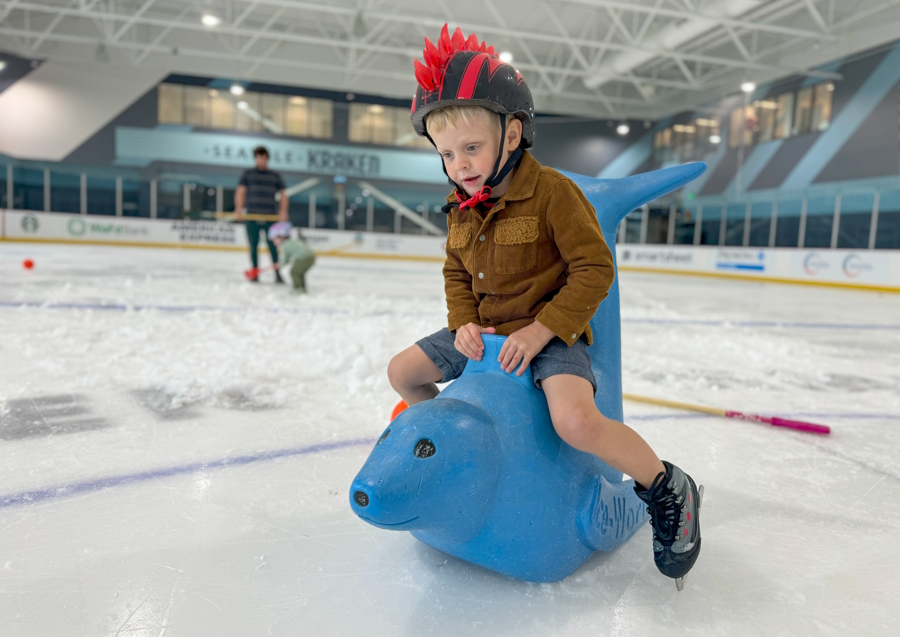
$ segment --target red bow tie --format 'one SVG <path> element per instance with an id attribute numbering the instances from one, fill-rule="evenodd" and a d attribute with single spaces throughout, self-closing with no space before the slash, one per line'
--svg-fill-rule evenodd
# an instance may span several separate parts
<path id="1" fill-rule="evenodd" d="M 456 198 L 460 205 L 460 210 L 465 211 L 472 208 L 472 207 L 489 199 L 491 195 L 492 190 L 489 186 L 485 185 L 480 191 L 471 197 L 464 200 L 458 190 L 455 193 Z"/>

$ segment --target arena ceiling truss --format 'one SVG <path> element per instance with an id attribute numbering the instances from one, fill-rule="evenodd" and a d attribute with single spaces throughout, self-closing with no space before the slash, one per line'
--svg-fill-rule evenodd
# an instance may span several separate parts
<path id="1" fill-rule="evenodd" d="M 0 49 L 33 58 L 153 68 L 165 71 L 401 97 L 411 96 L 414 88 L 412 59 L 420 58 L 424 35 L 434 40 L 446 21 L 513 55 L 513 63 L 528 80 L 540 112 L 608 118 L 655 119 L 704 104 L 733 92 L 745 81 L 761 83 L 794 74 L 839 80 L 838 73 L 812 69 L 831 60 L 896 39 L 900 33 L 900 0 L 373 0 L 332 0 L 328 2 L 281 0 L 8 0 L 0 2 Z"/>

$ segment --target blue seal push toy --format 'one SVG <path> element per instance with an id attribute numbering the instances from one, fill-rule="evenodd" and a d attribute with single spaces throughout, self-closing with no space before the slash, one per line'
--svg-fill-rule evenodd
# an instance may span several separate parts
<path id="1" fill-rule="evenodd" d="M 544 394 L 534 387 L 530 369 L 520 377 L 505 373 L 496 362 L 504 337 L 483 335 L 485 351 L 481 362 L 469 361 L 463 374 L 434 399 L 417 404 L 400 414 L 384 431 L 350 488 L 351 509 L 363 520 L 379 528 L 411 532 L 418 540 L 456 557 L 518 579 L 535 582 L 555 582 L 571 574 L 597 550 L 610 551 L 622 544 L 647 520 L 644 503 L 633 492 L 634 481 L 623 482 L 622 475 L 592 455 L 574 449 L 560 439 L 553 428 Z M 693 180 L 705 170 L 705 163 L 694 163 L 621 179 L 601 180 L 568 173 L 594 206 L 605 238 L 613 252 L 618 224 L 630 211 Z M 622 421 L 620 302 L 617 278 L 590 323 L 595 340 L 589 351 L 598 387 L 595 399 L 599 411 L 610 418 Z"/>

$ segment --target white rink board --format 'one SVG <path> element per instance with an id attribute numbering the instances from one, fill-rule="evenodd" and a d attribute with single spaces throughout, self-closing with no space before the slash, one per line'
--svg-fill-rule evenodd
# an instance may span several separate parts
<path id="1" fill-rule="evenodd" d="M 849 286 L 893 288 L 900 292 L 900 251 L 868 250 L 728 247 L 710 246 L 667 246 L 626 244 L 617 246 L 618 265 L 626 270 L 666 271 L 770 280 L 778 280 L 805 283 L 828 283 Z"/>
<path id="2" fill-rule="evenodd" d="M 0 210 L 0 238 L 7 240 L 24 241 L 124 245 L 159 247 L 246 249 L 248 244 L 246 232 L 241 224 L 218 221 L 202 221 L 135 218 L 10 210 Z M 301 228 L 304 238 L 319 253 L 337 252 L 344 256 L 369 256 L 443 260 L 446 237 L 389 234 Z"/>
<path id="3" fill-rule="evenodd" d="M 618 265 L 624 270 L 637 270 L 758 279 L 766 281 L 824 284 L 900 291 L 900 251 L 880 250 L 813 249 L 624 244 L 617 246 Z M 126 245 L 152 247 L 215 248 L 240 250 L 248 248 L 246 233 L 240 224 L 216 221 L 165 220 L 9 210 L 0 211 L 0 239 L 26 241 Z M 443 261 L 446 237 L 406 235 L 301 228 L 304 238 L 320 254 Z"/>

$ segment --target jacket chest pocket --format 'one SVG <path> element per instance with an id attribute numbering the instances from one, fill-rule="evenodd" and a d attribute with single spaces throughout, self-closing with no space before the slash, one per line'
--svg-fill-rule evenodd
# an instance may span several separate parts
<path id="1" fill-rule="evenodd" d="M 494 269 L 501 274 L 514 274 L 528 271 L 534 269 L 537 264 L 537 247 L 539 235 L 538 217 L 526 216 L 500 220 L 495 223 L 494 234 Z"/>
<path id="2" fill-rule="evenodd" d="M 467 271 L 471 272 L 472 268 L 471 259 L 471 243 L 473 231 L 471 223 L 465 222 L 452 224 L 448 235 L 447 246 L 449 249 L 456 250 L 463 264 Z"/>

